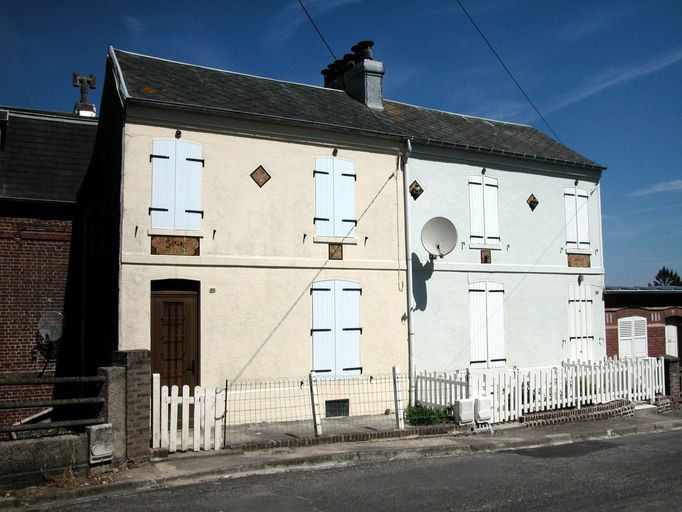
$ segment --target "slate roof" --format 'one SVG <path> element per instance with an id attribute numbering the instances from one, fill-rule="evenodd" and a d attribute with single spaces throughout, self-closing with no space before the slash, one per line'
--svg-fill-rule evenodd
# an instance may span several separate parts
<path id="1" fill-rule="evenodd" d="M 43 201 L 66 203 L 75 203 L 76 195 L 84 177 L 92 156 L 97 129 L 97 119 L 80 117 L 72 114 L 26 110 L 0 106 L 0 110 L 9 110 L 9 118 L 4 136 L 4 149 L 0 149 L 0 200 Z M 0 130 L 5 130 L 5 124 L 0 124 Z"/>
<path id="2" fill-rule="evenodd" d="M 403 139 L 410 137 L 416 142 L 450 146 L 462 149 L 553 162 L 597 170 L 604 168 L 530 126 L 502 122 L 450 113 L 384 100 L 384 111 L 374 111 L 349 96 L 343 91 L 263 78 L 160 59 L 110 48 L 110 56 L 122 80 L 119 89 L 126 101 L 153 103 L 191 109 L 205 110 L 333 129 L 393 136 Z"/>

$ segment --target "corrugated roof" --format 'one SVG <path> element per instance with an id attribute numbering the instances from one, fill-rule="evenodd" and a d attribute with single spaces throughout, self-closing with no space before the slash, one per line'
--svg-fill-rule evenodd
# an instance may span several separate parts
<path id="1" fill-rule="evenodd" d="M 406 138 L 411 138 L 415 141 L 449 145 L 470 150 L 553 162 L 598 170 L 604 167 L 588 159 L 530 126 L 495 121 L 419 107 L 384 99 L 384 111 L 371 110 L 342 91 L 252 76 L 166 60 L 113 49 L 109 51 L 123 79 L 123 84 L 119 84 L 127 100 L 157 103 L 195 109 L 203 109 L 276 120 L 293 123 Z"/>
<path id="2" fill-rule="evenodd" d="M 0 110 L 9 110 L 9 117 L 4 138 L 4 149 L 0 149 L 0 199 L 61 202 L 73 203 L 89 165 L 93 151 L 97 128 L 97 119 L 80 117 L 72 114 L 26 110 L 0 106 Z"/>

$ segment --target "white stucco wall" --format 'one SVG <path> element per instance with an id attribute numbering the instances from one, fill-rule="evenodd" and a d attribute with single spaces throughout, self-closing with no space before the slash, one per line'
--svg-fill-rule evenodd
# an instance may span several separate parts
<path id="1" fill-rule="evenodd" d="M 316 156 L 331 156 L 335 146 L 230 135 L 182 129 L 182 140 L 203 145 L 202 208 L 205 212 L 201 232 L 172 232 L 150 229 L 151 165 L 149 157 L 154 139 L 174 139 L 176 129 L 128 123 L 125 128 L 119 349 L 150 349 L 150 292 L 152 280 L 177 278 L 200 281 L 200 384 L 218 386 L 226 379 L 306 375 L 312 366 L 311 314 L 312 304 L 309 289 L 311 282 L 326 279 L 344 279 L 359 282 L 363 290 L 360 300 L 361 324 L 361 363 L 365 373 L 388 373 L 395 363 L 407 369 L 404 280 L 404 243 L 402 205 L 402 182 L 396 172 L 396 154 L 389 151 L 354 151 L 338 146 L 338 157 L 354 162 L 357 177 L 355 209 L 358 220 L 355 240 L 344 240 L 344 261 L 328 261 L 328 244 L 316 240 L 313 220 L 315 209 L 315 184 L 313 173 Z M 149 254 L 152 234 L 202 236 L 200 257 Z M 249 175 L 261 164 L 273 178 L 260 189 Z"/>
<path id="2" fill-rule="evenodd" d="M 483 161 L 478 165 L 433 160 L 413 156 L 409 163 L 410 181 L 416 180 L 425 191 L 418 199 L 410 201 L 412 251 L 418 258 L 415 267 L 414 292 L 416 307 L 414 314 L 415 352 L 417 369 L 450 370 L 467 367 L 470 361 L 468 284 L 477 281 L 493 281 L 504 285 L 505 338 L 507 367 L 555 364 L 563 359 L 575 357 L 574 346 L 568 341 L 570 332 L 568 290 L 582 274 L 584 283 L 594 286 L 592 358 L 606 355 L 603 302 L 600 294 L 603 289 L 603 270 L 598 172 L 573 171 L 548 166 L 523 169 L 517 161 L 513 167 Z M 469 176 L 480 176 L 484 166 L 486 176 L 498 178 L 500 245 L 491 250 L 492 264 L 481 264 L 480 249 L 470 247 Z M 569 268 L 567 264 L 564 201 L 564 187 L 574 187 L 577 178 L 579 187 L 588 190 L 591 268 Z M 421 244 L 421 228 L 431 217 L 444 216 L 455 224 L 459 241 L 452 252 L 430 265 L 428 254 Z M 525 200 L 533 193 L 540 202 L 532 212 Z"/>

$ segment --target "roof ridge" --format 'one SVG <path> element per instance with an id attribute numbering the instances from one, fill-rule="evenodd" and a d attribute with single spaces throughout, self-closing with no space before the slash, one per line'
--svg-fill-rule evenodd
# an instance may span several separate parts
<path id="1" fill-rule="evenodd" d="M 171 63 L 186 66 L 204 69 L 229 74 L 242 76 L 274 82 L 283 83 L 328 91 L 341 92 L 345 93 L 345 91 L 327 87 L 314 85 L 291 81 L 272 78 L 240 72 L 228 70 L 207 66 L 178 61 L 172 59 L 168 59 L 119 49 L 112 47 L 113 52 L 119 52 L 137 56 Z"/>

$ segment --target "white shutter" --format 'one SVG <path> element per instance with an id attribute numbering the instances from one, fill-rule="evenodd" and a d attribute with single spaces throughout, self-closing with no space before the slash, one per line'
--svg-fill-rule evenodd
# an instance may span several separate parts
<path id="1" fill-rule="evenodd" d="M 334 344 L 335 334 L 334 281 L 320 281 L 312 284 L 311 290 L 313 311 L 312 318 L 313 364 L 313 371 L 322 376 L 332 376 L 335 371 L 335 353 Z"/>
<path id="2" fill-rule="evenodd" d="M 567 248 L 578 249 L 578 227 L 576 213 L 576 188 L 565 188 L 564 194 L 566 225 L 566 242 Z"/>
<path id="3" fill-rule="evenodd" d="M 679 321 L 675 318 L 667 318 L 665 327 L 666 345 L 666 354 L 678 357 L 678 327 Z"/>
<path id="4" fill-rule="evenodd" d="M 645 357 L 648 355 L 647 338 L 647 323 L 645 317 L 635 317 L 633 320 L 633 337 L 632 348 L 633 356 L 638 357 Z"/>
<path id="5" fill-rule="evenodd" d="M 200 230 L 203 213 L 201 206 L 201 194 L 202 172 L 202 145 L 177 140 L 176 161 L 175 200 L 176 209 L 175 214 L 175 229 Z"/>
<path id="6" fill-rule="evenodd" d="M 593 338 L 593 320 L 592 315 L 594 287 L 590 285 L 584 284 L 580 285 L 576 283 L 569 286 L 569 295 L 570 339 L 575 340 Z"/>
<path id="7" fill-rule="evenodd" d="M 589 232 L 588 199 L 588 192 L 583 189 L 576 189 L 576 228 L 577 234 L 576 239 L 578 248 L 583 249 L 590 249 Z"/>
<path id="8" fill-rule="evenodd" d="M 624 356 L 643 357 L 647 356 L 647 325 L 646 318 L 642 317 L 626 317 L 618 320 L 618 332 L 619 354 L 622 358 Z"/>
<path id="9" fill-rule="evenodd" d="M 355 232 L 356 219 L 355 212 L 355 183 L 356 177 L 354 167 L 352 162 L 339 159 L 334 159 L 334 173 L 333 177 L 334 199 L 333 217 L 334 219 L 334 236 L 345 237 L 355 237 Z"/>
<path id="10" fill-rule="evenodd" d="M 504 296 L 502 284 L 487 282 L 487 322 L 488 344 L 489 368 L 502 367 L 506 366 L 506 358 L 504 330 Z"/>
<path id="11" fill-rule="evenodd" d="M 349 376 L 360 375 L 362 371 L 360 361 L 360 337 L 361 333 L 359 300 L 360 296 L 360 287 L 357 283 L 337 280 L 335 284 L 336 352 L 336 376 Z"/>
<path id="12" fill-rule="evenodd" d="M 152 165 L 152 183 L 151 218 L 151 227 L 161 229 L 174 229 L 175 203 L 175 164 L 176 160 L 175 141 L 171 140 L 153 140 L 151 159 Z"/>
<path id="13" fill-rule="evenodd" d="M 469 176 L 469 183 L 470 209 L 470 234 L 471 242 L 478 243 L 485 243 L 484 215 L 484 202 L 483 181 L 481 176 Z"/>
<path id="14" fill-rule="evenodd" d="M 315 168 L 314 172 L 315 180 L 315 214 L 314 219 L 316 236 L 334 236 L 334 195 L 333 174 L 334 170 L 333 159 L 320 157 L 315 159 Z"/>
<path id="15" fill-rule="evenodd" d="M 500 242 L 499 223 L 498 200 L 498 179 L 489 177 L 483 177 L 483 194 L 484 216 L 484 227 L 485 243 L 490 244 L 495 244 Z"/>
<path id="16" fill-rule="evenodd" d="M 488 363 L 487 336 L 486 289 L 486 282 L 477 282 L 469 284 L 469 305 L 470 313 L 469 318 L 471 355 L 470 364 L 472 368 L 486 368 Z"/>

